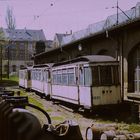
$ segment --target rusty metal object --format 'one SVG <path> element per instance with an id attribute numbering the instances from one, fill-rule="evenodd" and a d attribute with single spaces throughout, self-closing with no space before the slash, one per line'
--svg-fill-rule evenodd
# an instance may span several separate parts
<path id="1" fill-rule="evenodd" d="M 112 139 L 116 136 L 116 132 L 114 130 L 111 130 L 107 131 L 103 131 L 105 132 L 101 135 L 100 140 L 114 140 Z"/>
<path id="2" fill-rule="evenodd" d="M 140 133 L 131 133 L 127 131 L 119 131 L 117 125 L 113 124 L 114 125 L 110 124 L 99 124 L 95 125 L 96 124 L 92 125 L 93 126 L 87 128 L 86 133 L 86 140 L 98 140 L 96 139 L 101 140 L 140 140 Z"/>
<path id="3" fill-rule="evenodd" d="M 97 140 L 95 139 L 100 139 L 101 135 L 105 132 L 103 131 L 107 131 L 111 130 L 116 131 L 118 128 L 116 124 L 92 124 L 90 128 L 89 126 L 86 130 L 86 140 L 95 140 L 93 139 Z"/>
<path id="4" fill-rule="evenodd" d="M 13 111 L 13 107 L 10 106 L 9 103 L 5 102 L 1 102 L 3 103 L 0 103 L 0 135 L 0 139 L 3 140 L 32 140 L 36 139 L 39 135 L 41 131 L 41 126 L 38 120 L 35 116 L 28 112 L 22 111 Z"/>
<path id="5" fill-rule="evenodd" d="M 78 124 L 70 120 L 66 121 L 55 126 L 50 125 L 48 126 L 44 126 L 43 131 L 42 137 L 41 140 L 48 140 L 46 139 L 51 140 L 83 140 L 80 129 Z"/>

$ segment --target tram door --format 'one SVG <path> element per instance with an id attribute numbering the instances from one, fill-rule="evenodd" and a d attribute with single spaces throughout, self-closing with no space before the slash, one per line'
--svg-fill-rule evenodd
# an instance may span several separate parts
<path id="1" fill-rule="evenodd" d="M 89 67 L 85 67 L 81 66 L 83 67 L 79 67 L 79 97 L 80 105 L 83 105 L 85 107 L 91 107 L 91 76 L 92 78 L 91 73 L 91 68 Z"/>

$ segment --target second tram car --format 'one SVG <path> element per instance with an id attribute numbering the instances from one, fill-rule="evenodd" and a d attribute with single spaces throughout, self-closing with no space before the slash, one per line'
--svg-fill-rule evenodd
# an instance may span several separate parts
<path id="1" fill-rule="evenodd" d="M 90 55 L 88 56 L 82 56 L 78 58 L 73 59 L 73 60 L 56 64 L 52 67 L 52 88 L 51 99 L 59 100 L 62 101 L 74 104 L 82 107 L 86 109 L 92 109 L 97 106 L 106 105 L 117 104 L 121 102 L 120 86 L 119 79 L 119 69 L 118 71 L 119 63 L 114 58 L 109 56 L 95 55 Z"/>
<path id="2" fill-rule="evenodd" d="M 46 96 L 46 97 L 50 96 L 51 89 L 51 85 L 49 84 L 51 84 L 50 75 L 50 65 L 48 64 L 44 64 L 40 65 L 35 65 L 32 69 L 31 74 L 32 86 L 32 90 L 36 91 L 42 96 Z"/>

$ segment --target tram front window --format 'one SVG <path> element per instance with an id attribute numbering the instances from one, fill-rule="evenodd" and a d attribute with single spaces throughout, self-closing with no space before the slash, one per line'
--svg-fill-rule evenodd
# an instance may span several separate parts
<path id="1" fill-rule="evenodd" d="M 93 86 L 104 86 L 115 85 L 119 84 L 119 77 L 118 70 L 118 66 L 114 66 L 108 65 L 110 66 L 96 66 L 92 68 L 92 78 L 93 76 L 92 80 Z"/>
<path id="2" fill-rule="evenodd" d="M 114 82 L 112 82 L 112 77 L 111 66 L 101 66 L 100 69 L 100 79 L 101 85 L 110 85 Z"/>

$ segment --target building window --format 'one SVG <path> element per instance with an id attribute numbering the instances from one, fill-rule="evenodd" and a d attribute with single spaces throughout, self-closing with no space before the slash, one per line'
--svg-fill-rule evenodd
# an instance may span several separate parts
<path id="1" fill-rule="evenodd" d="M 24 67 L 24 65 L 20 65 L 20 69 L 23 69 Z"/>
<path id="2" fill-rule="evenodd" d="M 4 71 L 7 72 L 8 70 L 8 65 L 4 65 Z"/>
<path id="3" fill-rule="evenodd" d="M 16 65 L 12 65 L 12 71 L 15 72 L 16 72 Z"/>

